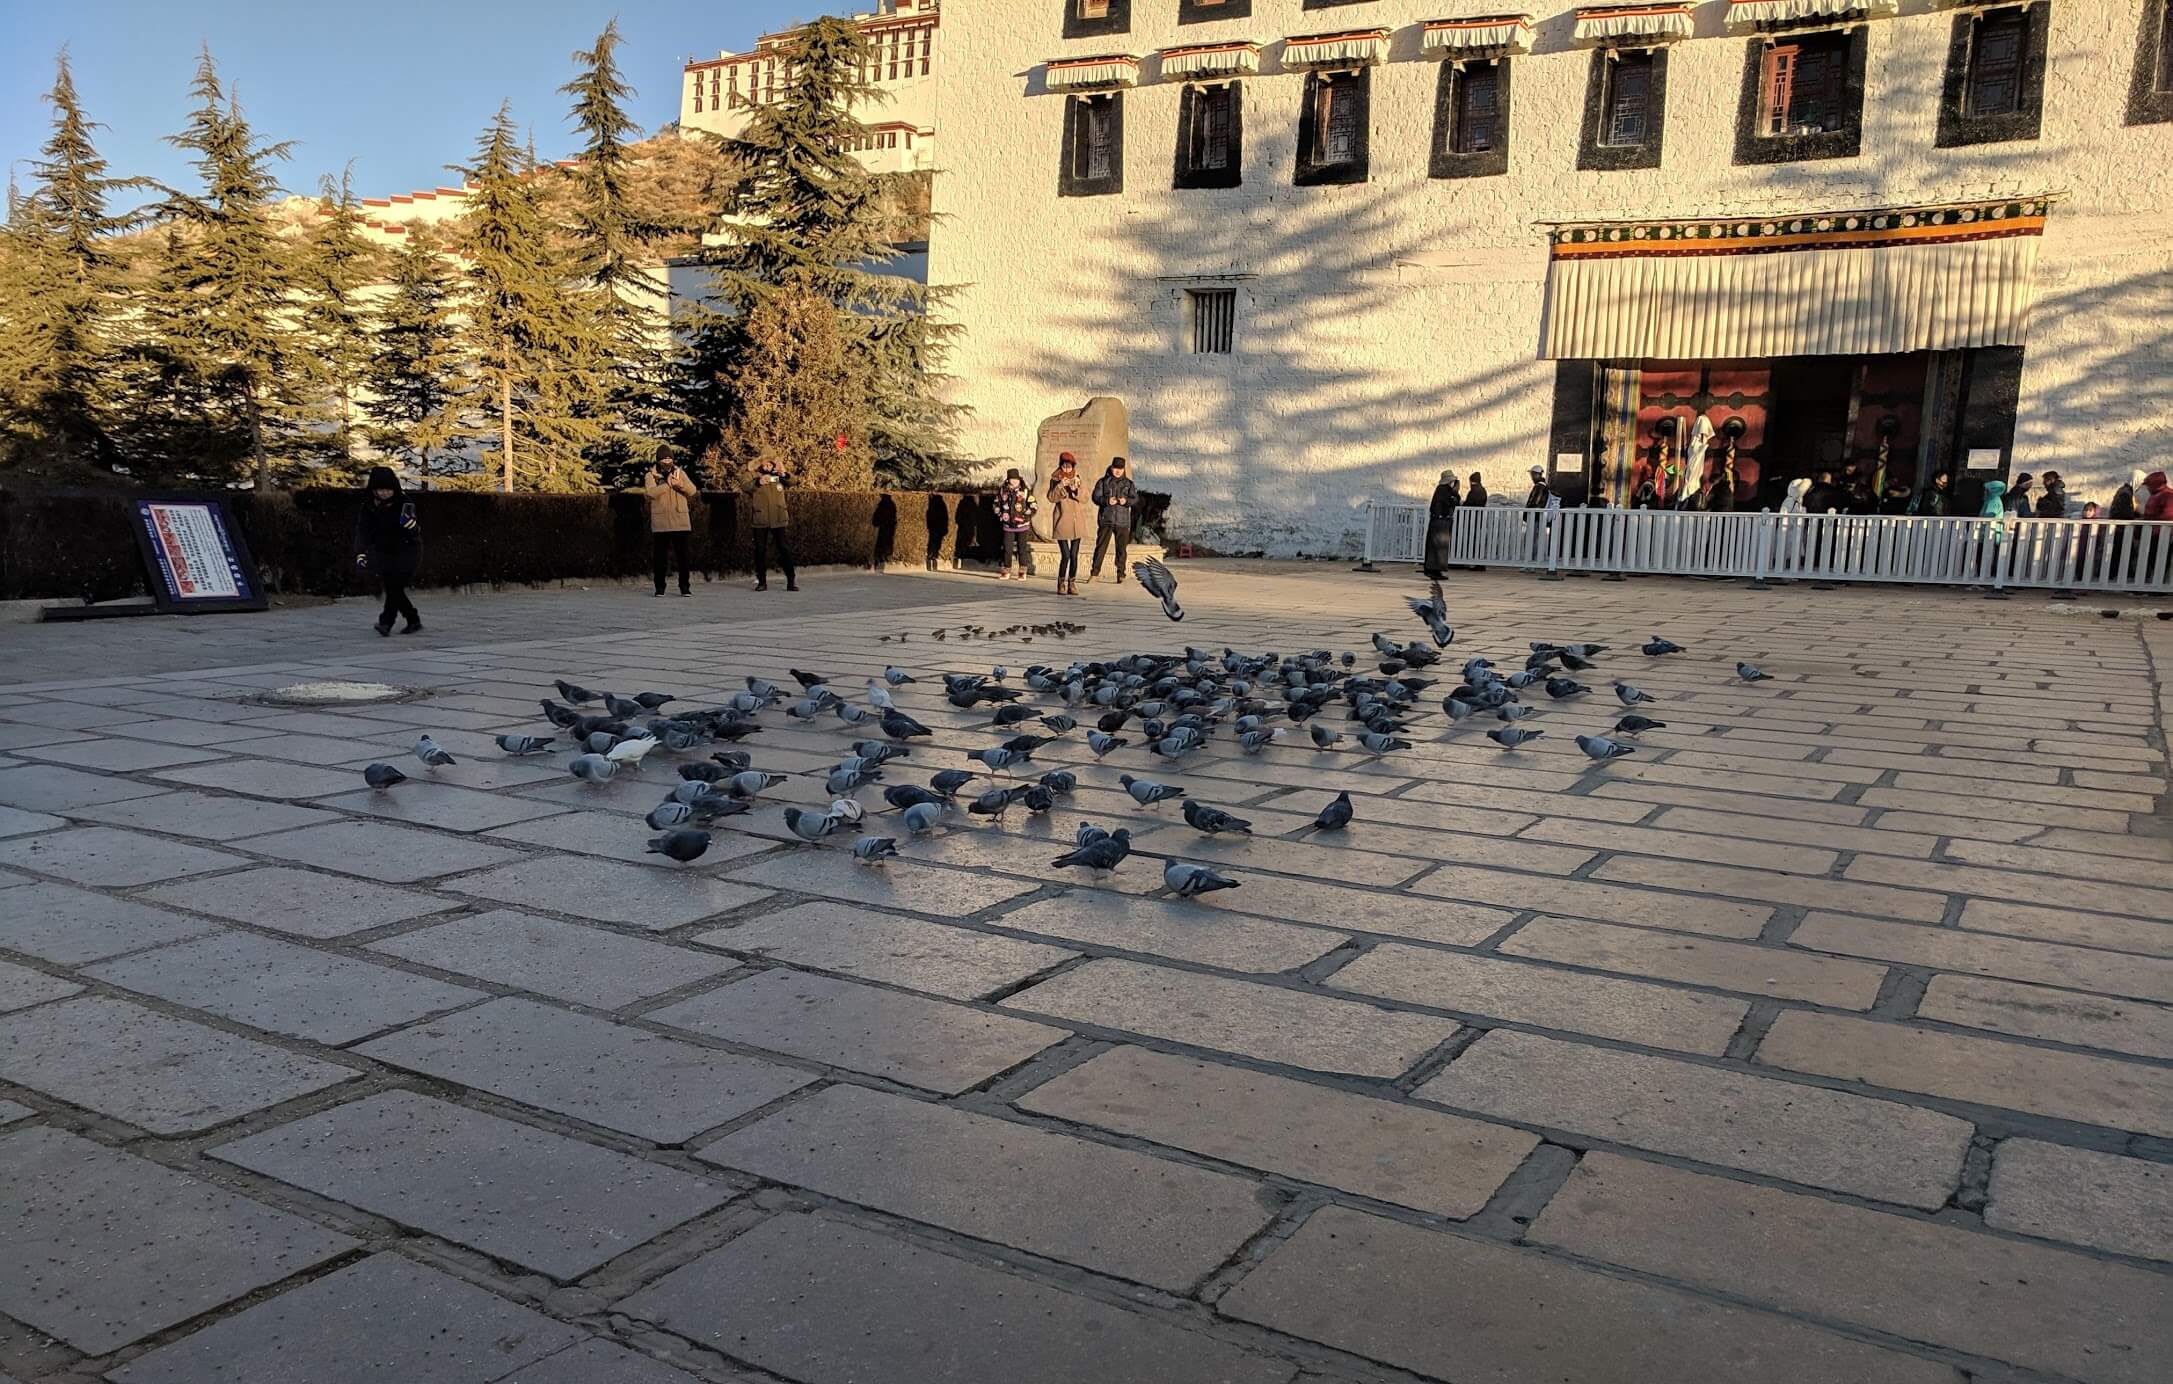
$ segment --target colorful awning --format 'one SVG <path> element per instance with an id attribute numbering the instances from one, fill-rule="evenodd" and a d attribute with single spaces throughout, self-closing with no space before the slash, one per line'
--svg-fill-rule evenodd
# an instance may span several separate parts
<path id="1" fill-rule="evenodd" d="M 1049 90 L 1058 91 L 1129 86 L 1136 84 L 1139 65 L 1138 57 L 1122 54 L 1110 54 L 1072 59 L 1051 60 L 1046 65 L 1046 83 Z"/>
<path id="2" fill-rule="evenodd" d="M 1389 45 L 1389 31 L 1384 28 L 1285 38 L 1281 64 L 1288 69 L 1327 67 L 1353 67 L 1375 64 L 1385 61 Z"/>
<path id="3" fill-rule="evenodd" d="M 1690 4 L 1658 4 L 1654 5 L 1602 6 L 1579 9 L 1574 12 L 1573 38 L 1581 46 L 1640 46 L 1689 39 L 1695 30 Z"/>
<path id="4" fill-rule="evenodd" d="M 1511 14 L 1471 18 L 1428 21 L 1423 25 L 1423 49 L 1428 57 L 1488 56 L 1498 54 L 1523 54 L 1529 52 L 1534 22 L 1529 14 Z"/>
<path id="5" fill-rule="evenodd" d="M 1257 74 L 1259 64 L 1259 44 L 1250 42 L 1228 42 L 1163 49 L 1160 54 L 1160 70 L 1164 78 L 1182 80 L 1228 77 Z"/>
<path id="6" fill-rule="evenodd" d="M 2034 264 L 2049 207 L 2044 199 L 1824 214 L 1768 219 L 1565 224 L 1550 231 L 1551 257 L 1540 355 L 1552 359 L 1672 359 L 1901 353 L 2023 343 L 2034 295 Z"/>
<path id="7" fill-rule="evenodd" d="M 1794 26 L 1821 21 L 1837 23 L 1891 16 L 1896 13 L 1898 0 L 1730 0 L 1724 21 L 1731 32 L 1751 32 L 1775 26 Z"/>

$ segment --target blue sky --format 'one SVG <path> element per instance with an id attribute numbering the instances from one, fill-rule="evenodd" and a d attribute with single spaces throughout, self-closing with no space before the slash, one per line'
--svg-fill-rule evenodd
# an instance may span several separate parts
<path id="1" fill-rule="evenodd" d="M 206 41 L 256 129 L 268 139 L 296 141 L 281 178 L 292 192 L 315 192 L 320 174 L 335 174 L 352 159 L 358 194 L 378 197 L 452 181 L 442 166 L 468 158 L 478 131 L 506 99 L 544 157 L 566 156 L 574 148 L 565 99 L 555 91 L 573 74 L 570 59 L 616 15 L 622 32 L 621 64 L 638 94 L 631 110 L 646 130 L 676 118 L 679 71 L 685 58 L 748 48 L 756 36 L 827 11 L 873 7 L 815 0 L 308 0 L 0 0 L 0 158 L 32 158 L 47 134 L 54 57 L 66 44 L 85 109 L 104 129 L 98 143 L 116 172 L 187 182 L 193 172 L 163 138 L 183 125 L 198 48 Z"/>

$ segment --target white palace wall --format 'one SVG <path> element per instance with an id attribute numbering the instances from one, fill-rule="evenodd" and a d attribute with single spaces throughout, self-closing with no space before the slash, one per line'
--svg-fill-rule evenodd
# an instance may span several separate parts
<path id="1" fill-rule="evenodd" d="M 2036 139 L 1937 149 L 1934 136 L 1953 11 L 1901 0 L 1899 16 L 1869 21 L 1862 152 L 1853 157 L 1759 165 L 1734 162 L 1748 38 L 1723 29 L 1724 3 L 1695 4 L 1695 37 L 1670 47 L 1661 166 L 1610 173 L 1577 169 L 1590 51 L 1573 45 L 1569 5 L 1534 3 L 1532 53 L 1513 58 L 1506 176 L 1428 178 L 1438 63 L 1420 56 L 1420 22 L 1497 13 L 1509 6 L 1454 0 L 1364 0 L 1315 8 L 1297 0 L 1252 0 L 1249 17 L 1178 25 L 1179 0 L 1131 0 L 1129 33 L 1064 40 L 1062 0 L 956 0 L 945 6 L 939 100 L 950 156 L 937 176 L 931 282 L 954 293 L 946 313 L 964 329 L 949 368 L 972 415 L 963 441 L 973 456 L 1029 461 L 1038 420 L 1104 393 L 1126 402 L 1141 485 L 1174 493 L 1173 531 L 1225 551 L 1346 552 L 1355 549 L 1367 498 L 1427 495 L 1441 469 L 1482 472 L 1498 500 L 1522 497 L 1528 466 L 1548 460 L 1556 362 L 1537 357 L 1548 261 L 1544 221 L 1809 213 L 2048 194 L 2056 198 L 2040 251 L 2014 443 L 2014 470 L 2061 469 L 2076 499 L 2103 498 L 2132 472 L 2173 464 L 2173 124 L 2124 123 L 2140 24 L 2165 0 L 2050 0 L 2041 133 Z M 1048 60 L 1241 39 L 1261 44 L 1260 75 L 1243 78 L 1243 186 L 1171 190 L 1180 83 L 1154 80 L 1152 60 L 1124 99 L 1123 193 L 1058 196 L 1064 96 L 1044 89 Z M 1292 186 L 1303 76 L 1276 63 L 1282 37 L 1379 27 L 1391 29 L 1390 60 L 1372 71 L 1369 181 L 1351 186 Z M 1193 355 L 1185 287 L 1238 289 L 1234 351 Z"/>

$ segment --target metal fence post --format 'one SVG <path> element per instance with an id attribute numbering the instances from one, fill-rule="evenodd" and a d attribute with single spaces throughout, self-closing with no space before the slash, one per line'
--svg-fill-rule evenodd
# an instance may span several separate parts
<path id="1" fill-rule="evenodd" d="M 1540 513 L 1547 550 L 1547 569 L 1539 579 L 1546 581 L 1559 581 L 1564 580 L 1559 570 L 1559 561 L 1567 515 L 1567 508 L 1554 511 L 1554 522 L 1549 523 L 1547 517 L 1549 511 L 1542 507 Z"/>
<path id="2" fill-rule="evenodd" d="M 1762 512 L 1756 516 L 1753 535 L 1754 557 L 1754 576 L 1750 586 L 1752 590 L 1770 590 L 1767 575 L 1769 560 L 1769 551 L 1773 536 L 1773 515 Z"/>

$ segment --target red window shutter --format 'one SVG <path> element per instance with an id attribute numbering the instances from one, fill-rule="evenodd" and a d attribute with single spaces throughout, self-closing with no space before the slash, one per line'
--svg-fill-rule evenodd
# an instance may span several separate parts
<path id="1" fill-rule="evenodd" d="M 1789 133 L 1795 81 L 1800 50 L 1792 45 L 1777 45 L 1766 49 L 1764 79 L 1762 84 L 1760 129 L 1763 134 L 1771 136 Z"/>

